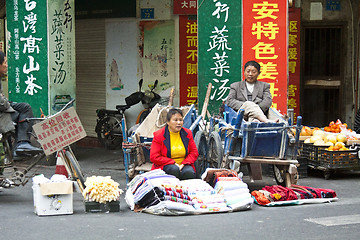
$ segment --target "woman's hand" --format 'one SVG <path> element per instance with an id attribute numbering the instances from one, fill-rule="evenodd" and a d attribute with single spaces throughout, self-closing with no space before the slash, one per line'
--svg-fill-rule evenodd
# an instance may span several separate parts
<path id="1" fill-rule="evenodd" d="M 176 166 L 178 166 L 180 171 L 181 171 L 184 166 L 184 164 L 178 165 L 180 164 L 175 163 Z"/>

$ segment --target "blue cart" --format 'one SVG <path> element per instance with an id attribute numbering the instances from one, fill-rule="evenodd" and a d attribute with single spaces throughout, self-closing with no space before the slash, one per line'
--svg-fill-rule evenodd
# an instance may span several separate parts
<path id="1" fill-rule="evenodd" d="M 128 134 L 125 118 L 122 119 L 123 135 L 123 140 L 122 149 L 123 149 L 126 178 L 127 183 L 138 174 L 151 170 L 152 163 L 150 161 L 150 150 L 154 132 L 165 126 L 166 120 L 166 115 L 168 107 L 157 104 L 153 108 L 151 112 L 139 126 L 133 132 Z M 207 149 L 207 140 L 203 130 L 201 130 L 200 123 L 204 117 L 198 115 L 194 105 L 189 106 L 181 107 L 184 118 L 184 123 L 183 127 L 190 129 L 193 134 L 195 142 L 199 150 L 200 155 L 195 165 L 199 176 L 205 169 Z"/>
<path id="2" fill-rule="evenodd" d="M 230 168 L 239 171 L 241 165 L 247 165 L 251 180 L 262 180 L 262 173 L 261 164 L 269 164 L 273 165 L 275 180 L 279 185 L 288 186 L 297 182 L 298 175 L 297 172 L 297 152 L 302 118 L 298 115 L 296 125 L 291 125 L 291 119 L 285 120 L 275 109 L 269 108 L 268 119 L 278 119 L 281 121 L 274 123 L 247 122 L 243 119 L 244 115 L 243 109 L 237 112 L 225 105 L 224 118 L 218 119 L 211 119 L 211 128 L 208 143 L 208 148 L 207 159 L 209 167 L 221 168 Z"/>

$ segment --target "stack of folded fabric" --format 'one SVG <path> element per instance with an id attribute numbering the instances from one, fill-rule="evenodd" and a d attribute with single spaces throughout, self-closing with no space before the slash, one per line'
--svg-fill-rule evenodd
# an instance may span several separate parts
<path id="1" fill-rule="evenodd" d="M 187 193 L 187 191 L 183 190 L 180 184 L 180 180 L 173 176 L 165 174 L 162 170 L 155 170 L 144 174 L 136 176 L 128 185 L 128 189 L 125 196 L 126 201 L 132 210 L 136 211 L 140 211 L 147 208 L 161 204 L 161 207 L 165 207 L 169 209 L 179 210 L 184 211 L 194 211 L 193 203 Z"/>
<path id="2" fill-rule="evenodd" d="M 289 187 L 285 187 L 277 185 L 273 186 L 266 186 L 260 190 L 256 190 L 251 192 L 251 194 L 255 200 L 256 203 L 260 205 L 268 205 L 272 203 L 281 202 L 287 202 L 294 201 L 300 203 L 306 203 L 306 200 L 317 199 L 336 199 L 336 194 L 334 190 L 330 189 L 315 188 L 306 186 L 292 185 Z M 305 200 L 300 202 L 296 200 Z M 311 201 L 312 203 L 315 201 Z"/>
<path id="3" fill-rule="evenodd" d="M 250 192 L 247 184 L 243 182 L 240 178 L 236 177 L 218 177 L 214 188 L 217 193 L 223 195 L 226 201 L 227 206 L 234 210 L 240 210 L 241 208 L 246 209 L 251 207 L 254 201 L 250 194 Z"/>
<path id="4" fill-rule="evenodd" d="M 232 210 L 228 208 L 225 201 L 224 196 L 215 192 L 214 188 L 204 181 L 199 179 L 191 179 L 187 180 L 181 181 L 182 188 L 186 190 L 191 198 L 193 203 L 193 207 L 195 208 L 195 212 L 224 212 Z"/>

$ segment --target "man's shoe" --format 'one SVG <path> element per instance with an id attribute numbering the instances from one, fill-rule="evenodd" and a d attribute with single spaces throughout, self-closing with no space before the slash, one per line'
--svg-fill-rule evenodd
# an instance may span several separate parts
<path id="1" fill-rule="evenodd" d="M 14 184 L 14 182 L 6 178 L 0 178 L 0 187 L 7 188 L 9 188 L 13 186 Z"/>
<path id="2" fill-rule="evenodd" d="M 28 142 L 22 142 L 18 143 L 16 148 L 15 150 L 16 154 L 22 155 L 23 154 L 29 154 L 27 153 L 35 154 L 43 152 L 44 151 L 40 148 L 35 147 L 33 146 Z"/>

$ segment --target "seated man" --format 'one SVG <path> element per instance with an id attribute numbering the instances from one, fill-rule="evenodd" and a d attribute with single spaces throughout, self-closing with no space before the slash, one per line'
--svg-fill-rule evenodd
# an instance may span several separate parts
<path id="1" fill-rule="evenodd" d="M 43 151 L 42 149 L 32 146 L 30 143 L 28 132 L 31 131 L 32 124 L 28 122 L 22 120 L 33 117 L 33 113 L 31 107 L 28 103 L 21 102 L 21 103 L 11 102 L 10 103 L 2 93 L 1 82 L 0 83 L 0 111 L 2 112 L 11 113 L 12 120 L 17 123 L 16 130 L 16 140 L 17 142 L 14 153 L 14 160 L 20 159 L 19 154 L 35 154 Z M 0 78 L 6 75 L 7 71 L 7 59 L 4 52 L 0 51 Z"/>
<path id="2" fill-rule="evenodd" d="M 243 81 L 236 82 L 230 85 L 230 91 L 225 103 L 236 111 L 240 109 L 244 109 L 244 118 L 249 121 L 272 122 L 265 115 L 271 106 L 272 102 L 272 97 L 270 91 L 270 84 L 265 82 L 258 81 L 257 79 L 260 74 L 260 64 L 255 61 L 248 61 L 244 67 L 244 72 L 245 80 Z"/>

